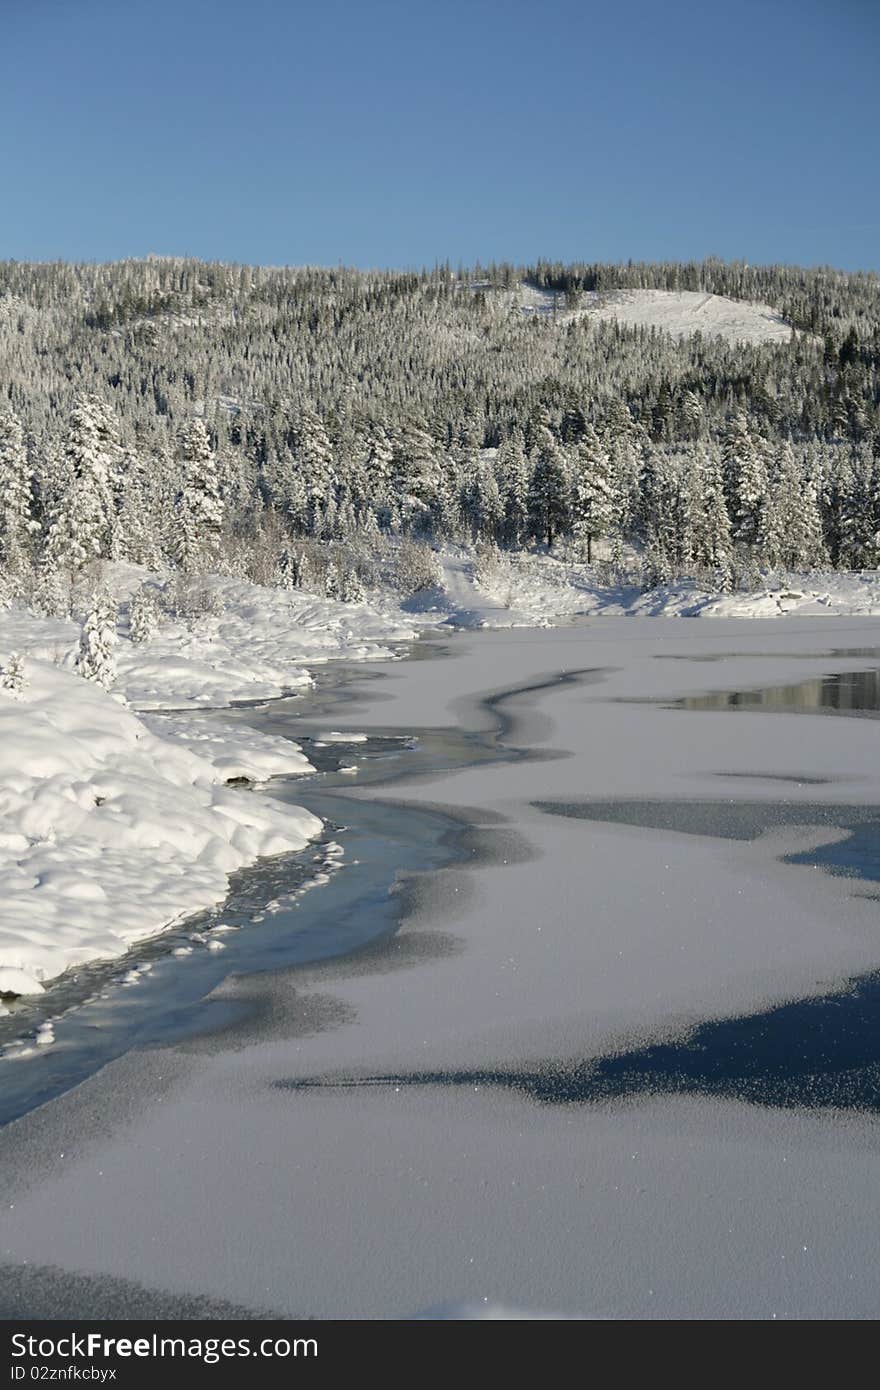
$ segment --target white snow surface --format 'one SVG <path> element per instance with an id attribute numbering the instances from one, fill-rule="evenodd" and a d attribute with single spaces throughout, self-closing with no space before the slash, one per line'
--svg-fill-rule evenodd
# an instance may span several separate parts
<path id="1" fill-rule="evenodd" d="M 203 758 L 181 745 L 186 741 L 158 736 L 110 694 L 68 671 L 32 658 L 27 662 L 28 686 L 19 699 L 0 691 L 0 992 L 31 993 L 64 970 L 96 958 L 111 958 L 174 920 L 224 899 L 229 873 L 262 856 L 301 849 L 320 829 L 320 821 L 307 811 L 222 785 L 229 774 L 305 769 L 297 749 L 285 758 L 264 747 L 245 745 L 230 755 L 218 740 Z"/>
<path id="2" fill-rule="evenodd" d="M 791 339 L 792 328 L 775 310 L 766 304 L 741 301 L 699 291 L 666 291 L 657 289 L 618 290 L 607 295 L 593 297 L 585 311 L 596 318 L 661 330 L 677 337 L 686 337 L 698 332 L 706 336 L 718 336 L 735 343 L 787 342 Z"/>
<path id="3" fill-rule="evenodd" d="M 235 701 L 269 698 L 311 686 L 308 667 L 336 659 L 375 660 L 392 655 L 392 645 L 412 640 L 421 625 L 391 602 L 344 604 L 303 591 L 261 587 L 243 580 L 211 575 L 203 583 L 222 608 L 220 615 L 203 614 L 189 622 L 164 621 L 152 639 L 139 645 L 121 639 L 116 647 L 117 689 L 137 709 L 222 707 Z M 15 650 L 72 667 L 79 638 L 79 624 L 52 619 L 39 619 L 17 604 L 0 616 L 0 655 Z M 121 602 L 121 630 L 124 639 L 127 596 L 144 581 L 162 582 L 139 567 L 120 563 L 105 565 L 103 579 Z"/>

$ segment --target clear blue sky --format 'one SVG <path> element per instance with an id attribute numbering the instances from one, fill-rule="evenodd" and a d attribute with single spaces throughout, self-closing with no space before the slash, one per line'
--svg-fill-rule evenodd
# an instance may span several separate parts
<path id="1" fill-rule="evenodd" d="M 0 0 L 0 258 L 97 260 L 160 253 L 272 264 L 430 265 L 437 261 L 723 257 L 880 269 L 880 0 L 529 0 L 41 0 Z"/>

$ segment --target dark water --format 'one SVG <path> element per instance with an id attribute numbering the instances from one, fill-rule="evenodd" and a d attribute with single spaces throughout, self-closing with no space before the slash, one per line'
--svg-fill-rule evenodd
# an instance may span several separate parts
<path id="1" fill-rule="evenodd" d="M 277 1087 L 292 1090 L 321 1086 L 438 1086 L 495 1087 L 517 1091 L 544 1105 L 592 1104 L 663 1094 L 701 1094 L 781 1108 L 831 1108 L 880 1114 L 880 972 L 851 982 L 844 990 L 779 1006 L 755 1015 L 703 1024 L 678 1041 L 648 1044 L 619 1054 L 585 1061 L 550 1059 L 531 1068 L 495 1067 L 465 1071 L 426 1071 L 334 1081 L 280 1081 Z"/>
<path id="2" fill-rule="evenodd" d="M 537 801 L 531 804 L 546 813 L 563 817 L 743 841 L 754 840 L 767 831 L 814 826 L 845 832 L 844 838 L 807 850 L 781 856 L 783 863 L 813 865 L 833 873 L 842 874 L 871 882 L 880 881 L 880 808 L 848 804 L 797 802 L 772 802 L 640 800 L 604 801 L 569 802 Z"/>
<path id="3" fill-rule="evenodd" d="M 824 676 L 811 680 L 753 690 L 708 693 L 684 698 L 673 703 L 678 707 L 689 710 L 756 709 L 767 711 L 838 713 L 871 717 L 880 717 L 880 668 Z"/>

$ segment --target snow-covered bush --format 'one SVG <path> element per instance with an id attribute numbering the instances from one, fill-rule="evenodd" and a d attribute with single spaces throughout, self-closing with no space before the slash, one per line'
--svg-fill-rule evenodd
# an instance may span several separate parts
<path id="1" fill-rule="evenodd" d="M 439 586 L 441 580 L 441 569 L 436 556 L 428 544 L 407 540 L 403 540 L 397 550 L 394 574 L 394 583 L 399 592 L 405 595 L 410 595 Z"/>
<path id="2" fill-rule="evenodd" d="M 344 603 L 362 603 L 365 599 L 365 592 L 364 587 L 356 568 L 352 566 L 347 566 L 341 570 L 338 587 L 338 599 Z"/>
<path id="3" fill-rule="evenodd" d="M 166 587 L 163 593 L 163 606 L 168 613 L 177 619 L 188 623 L 201 618 L 221 616 L 224 610 L 223 598 L 219 591 L 203 578 L 178 572 Z"/>
<path id="4" fill-rule="evenodd" d="M 481 544 L 477 547 L 474 568 L 474 579 L 478 586 L 482 587 L 497 581 L 507 559 L 496 544 L 490 542 Z"/>

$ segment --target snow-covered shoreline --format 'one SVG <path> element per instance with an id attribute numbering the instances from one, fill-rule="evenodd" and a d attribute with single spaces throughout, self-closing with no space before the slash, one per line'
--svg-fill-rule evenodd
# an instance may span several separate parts
<path id="1" fill-rule="evenodd" d="M 109 692 L 75 673 L 74 664 L 79 632 L 77 623 L 36 617 L 17 604 L 0 614 L 0 666 L 15 652 L 23 659 L 25 684 L 21 691 L 0 691 L 0 995 L 33 993 L 66 970 L 100 959 L 111 959 L 190 914 L 223 902 L 230 874 L 264 856 L 301 850 L 320 832 L 321 821 L 307 810 L 227 782 L 244 779 L 253 784 L 308 773 L 312 766 L 295 743 L 219 719 L 205 725 L 197 710 L 310 689 L 309 665 L 335 659 L 362 660 L 393 655 L 388 643 L 412 639 L 417 629 L 397 613 L 215 578 L 219 615 L 202 618 L 195 632 L 181 624 L 163 626 L 151 641 L 118 641 L 116 682 Z M 121 595 L 142 577 L 119 567 L 114 577 Z"/>

